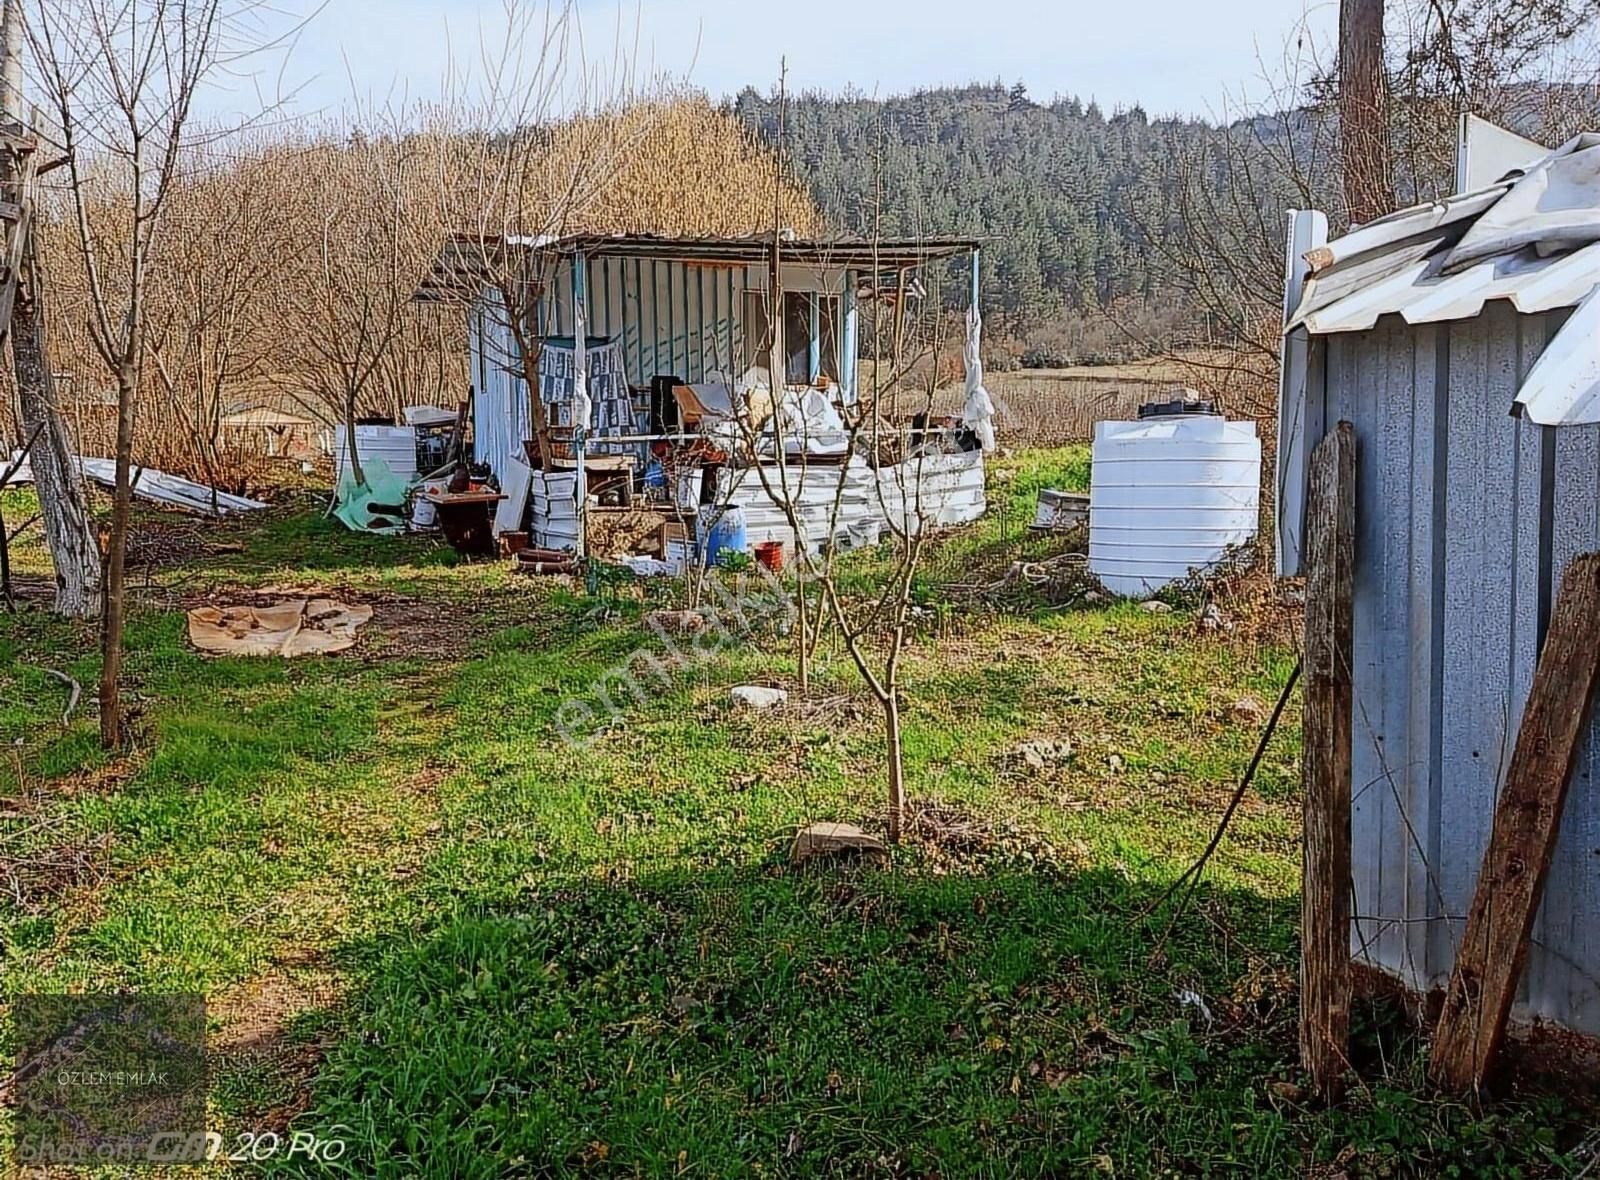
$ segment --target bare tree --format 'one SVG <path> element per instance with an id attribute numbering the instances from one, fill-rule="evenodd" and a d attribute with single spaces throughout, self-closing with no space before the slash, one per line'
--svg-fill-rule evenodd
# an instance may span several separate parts
<path id="1" fill-rule="evenodd" d="M 275 379 L 327 406 L 342 424 L 351 474 L 360 485 L 367 481 L 356 446 L 355 422 L 365 408 L 398 409 L 412 391 L 393 387 L 405 371 L 398 355 L 407 352 L 417 325 L 413 293 L 444 238 L 432 189 L 435 139 L 410 127 L 404 113 L 369 111 L 361 121 L 302 149 L 296 166 L 310 206 L 306 212 L 315 240 L 306 243 L 299 267 L 302 285 L 282 292 L 281 320 L 291 326 Z"/>
<path id="2" fill-rule="evenodd" d="M 166 234 L 147 291 L 147 347 L 156 382 L 146 403 L 146 420 L 154 420 L 166 442 L 159 461 L 196 473 L 209 487 L 238 491 L 250 467 L 227 446 L 224 422 L 232 399 L 242 388 L 262 385 L 279 367 L 287 335 L 277 311 L 286 273 L 300 278 L 303 269 L 285 264 L 296 257 L 305 222 L 294 205 L 305 184 L 286 151 L 256 148 L 243 157 L 210 149 L 191 154 L 190 177 L 170 194 Z"/>
<path id="3" fill-rule="evenodd" d="M 36 0 L 27 29 L 34 60 L 62 138 L 79 254 L 90 295 L 90 334 L 97 354 L 116 387 L 115 485 L 105 564 L 101 679 L 99 689 L 101 742 L 109 748 L 122 743 L 120 684 L 125 610 L 125 556 L 130 514 L 133 437 L 146 357 L 146 294 L 170 192 L 178 176 L 195 97 L 204 80 L 229 54 L 228 42 L 252 6 L 220 0 Z M 95 214 L 108 207 L 126 209 L 126 216 L 103 233 Z"/>
<path id="4" fill-rule="evenodd" d="M 574 0 L 558 0 L 546 7 L 522 0 L 506 0 L 504 30 L 494 37 L 495 50 L 484 52 L 476 98 L 465 80 L 450 112 L 457 123 L 438 158 L 437 192 L 443 221 L 457 231 L 453 239 L 460 262 L 494 293 L 517 354 L 497 361 L 521 372 L 529 400 L 529 415 L 541 464 L 548 467 L 555 456 L 547 410 L 540 395 L 542 343 L 557 257 L 538 247 L 581 226 L 583 209 L 596 201 L 606 180 L 618 169 L 629 129 L 607 111 L 607 104 L 626 79 L 586 76 Z M 556 135 L 551 125 L 564 105 L 578 112 Z"/>
<path id="5" fill-rule="evenodd" d="M 32 223 L 36 215 L 30 155 L 35 151 L 23 120 L 22 76 L 23 0 L 5 0 L 0 26 L 0 87 L 4 114 L 13 136 L 0 151 L 0 185 L 20 213 L 15 254 L 6 264 L 17 271 L 9 328 L 18 397 L 19 421 L 28 449 L 47 543 L 55 573 L 55 611 L 68 617 L 89 618 L 100 612 L 101 559 L 89 519 L 81 475 L 75 463 L 56 394 L 48 344 L 44 285 Z"/>

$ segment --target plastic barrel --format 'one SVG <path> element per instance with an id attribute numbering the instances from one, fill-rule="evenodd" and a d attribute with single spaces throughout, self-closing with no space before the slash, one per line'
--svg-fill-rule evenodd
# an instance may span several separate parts
<path id="1" fill-rule="evenodd" d="M 747 536 L 744 509 L 736 504 L 719 510 L 713 506 L 702 508 L 697 518 L 701 552 L 704 560 L 708 565 L 719 564 L 723 553 L 728 552 L 747 553 Z"/>

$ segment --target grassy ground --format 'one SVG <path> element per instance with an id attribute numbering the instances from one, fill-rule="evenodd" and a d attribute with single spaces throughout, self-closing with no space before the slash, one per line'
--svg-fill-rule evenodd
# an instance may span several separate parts
<path id="1" fill-rule="evenodd" d="M 349 1147 L 336 1165 L 266 1164 L 289 1174 L 487 1176 L 573 1173 L 704 1176 L 1568 1175 L 1578 1172 L 1583 1111 L 1531 1094 L 1480 1111 L 1427 1096 L 1409 1034 L 1374 1010 L 1357 1020 L 1364 1083 L 1337 1112 L 1306 1103 L 1294 1067 L 1297 726 L 1291 713 L 1196 905 L 1173 925 L 1145 909 L 1199 851 L 1257 736 L 1237 702 L 1271 703 L 1293 665 L 1287 650 L 1199 634 L 1192 616 L 1120 606 L 992 612 L 946 604 L 918 638 L 908 674 L 907 758 L 918 823 L 888 867 L 794 868 L 785 853 L 798 826 L 822 818 L 877 824 L 883 791 L 878 720 L 842 653 L 826 645 L 812 693 L 776 714 L 732 714 L 726 688 L 740 682 L 792 684 L 791 646 L 768 619 L 637 699 L 611 673 L 640 649 L 661 650 L 638 616 L 669 590 L 606 604 L 417 542 L 353 537 L 303 506 L 190 539 L 212 548 L 152 574 L 128 638 L 139 743 L 117 759 L 99 753 L 89 709 L 61 724 L 65 691 L 47 667 L 92 683 L 93 636 L 33 608 L 0 620 L 0 941 L 5 998 L 30 991 L 129 988 L 204 991 L 212 1008 L 217 1126 L 338 1135 Z M 323 587 L 376 605 L 370 633 L 351 654 L 293 663 L 203 658 L 186 646 L 181 606 L 269 586 Z M 991 517 L 938 547 L 918 594 L 937 602 L 945 584 L 1039 546 L 1020 537 L 1038 487 L 1084 484 L 1085 454 L 1032 452 L 997 466 Z M 1072 753 L 1030 767 L 1019 744 L 1070 741 Z M 574 699 L 598 719 L 567 745 Z M 8 520 L 27 506 L 8 492 Z"/>

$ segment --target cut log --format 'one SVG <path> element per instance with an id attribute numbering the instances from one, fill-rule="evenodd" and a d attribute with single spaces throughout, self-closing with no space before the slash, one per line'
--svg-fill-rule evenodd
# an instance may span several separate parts
<path id="1" fill-rule="evenodd" d="M 1439 1086 L 1462 1092 L 1482 1087 L 1503 1039 L 1507 1017 L 1525 964 L 1529 938 L 1558 836 L 1568 786 L 1600 669 L 1600 557 L 1599 553 L 1577 557 L 1566 570 L 1537 666 L 1508 769 L 1432 1049 L 1429 1072 Z"/>
<path id="2" fill-rule="evenodd" d="M 1329 1103 L 1339 1099 L 1348 1062 L 1350 975 L 1351 789 L 1353 715 L 1352 662 L 1356 444 L 1353 425 L 1342 421 L 1312 452 L 1307 506 L 1303 748 L 1303 857 L 1300 1044 L 1301 1058 L 1317 1094 Z"/>

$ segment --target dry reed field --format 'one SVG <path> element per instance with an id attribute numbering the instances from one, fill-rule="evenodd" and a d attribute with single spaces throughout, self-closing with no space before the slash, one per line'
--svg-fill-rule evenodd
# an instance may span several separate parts
<path id="1" fill-rule="evenodd" d="M 1183 387 L 1180 381 L 1109 380 L 1081 375 L 1063 376 L 1057 370 L 1023 370 L 986 374 L 985 383 L 997 409 L 997 436 L 1010 447 L 1045 447 L 1091 441 L 1095 422 L 1106 420 L 1131 420 L 1142 403 L 1178 396 Z M 959 414 L 965 391 L 959 382 L 942 387 L 935 396 L 934 408 L 940 414 Z M 1074 371 L 1079 375 L 1093 371 L 1087 369 Z"/>

